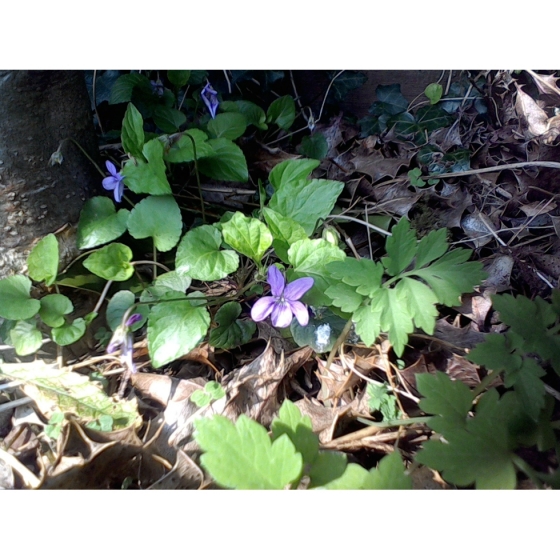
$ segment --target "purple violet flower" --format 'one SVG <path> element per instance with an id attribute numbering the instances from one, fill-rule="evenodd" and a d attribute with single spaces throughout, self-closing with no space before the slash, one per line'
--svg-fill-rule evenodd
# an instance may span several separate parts
<path id="1" fill-rule="evenodd" d="M 207 107 L 213 120 L 216 116 L 216 114 L 219 104 L 217 93 L 212 87 L 210 83 L 208 82 L 201 92 L 201 96 L 203 101 Z"/>
<path id="2" fill-rule="evenodd" d="M 161 98 L 163 96 L 164 92 L 164 87 L 162 82 L 159 78 L 156 80 L 151 80 L 150 83 L 152 87 L 152 92 L 156 95 Z"/>
<path id="3" fill-rule="evenodd" d="M 116 168 L 112 162 L 106 160 L 106 166 L 111 176 L 103 179 L 102 184 L 104 189 L 114 191 L 114 198 L 117 203 L 120 203 L 121 201 L 124 189 L 124 185 L 123 181 L 124 177 L 120 172 L 117 172 Z"/>
<path id="4" fill-rule="evenodd" d="M 126 365 L 131 374 L 137 373 L 136 367 L 133 361 L 133 335 L 130 329 L 131 326 L 142 319 L 142 315 L 137 313 L 132 315 L 125 321 L 125 327 L 119 326 L 116 329 L 107 348 L 107 353 L 113 353 L 120 347 L 121 354 L 120 358 L 121 362 Z"/>
<path id="5" fill-rule="evenodd" d="M 280 328 L 288 327 L 291 323 L 294 315 L 301 326 L 307 326 L 309 319 L 309 314 L 306 305 L 298 300 L 314 285 L 314 279 L 309 277 L 300 278 L 286 285 L 284 276 L 276 266 L 272 265 L 268 270 L 267 280 L 270 285 L 272 296 L 266 296 L 259 299 L 253 306 L 251 313 L 251 317 L 256 323 L 265 320 L 270 314 L 273 326 Z"/>

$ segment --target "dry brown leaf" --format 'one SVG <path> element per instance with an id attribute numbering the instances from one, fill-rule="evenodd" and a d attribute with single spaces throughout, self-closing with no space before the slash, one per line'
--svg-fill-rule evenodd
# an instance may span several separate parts
<path id="1" fill-rule="evenodd" d="M 520 205 L 519 207 L 528 217 L 532 217 L 544 214 L 548 214 L 550 211 L 554 210 L 557 206 L 554 201 L 549 201 L 548 204 L 541 201 L 536 201 L 531 203 Z"/>
<path id="2" fill-rule="evenodd" d="M 351 405 L 346 405 L 341 407 L 331 408 L 326 407 L 315 400 L 309 400 L 304 398 L 295 403 L 298 407 L 303 415 L 309 416 L 311 420 L 313 432 L 319 436 L 319 440 L 321 444 L 325 444 L 333 440 L 335 430 L 338 426 L 338 422 L 351 410 Z"/>
<path id="3" fill-rule="evenodd" d="M 525 71 L 530 74 L 534 80 L 540 92 L 546 95 L 560 96 L 560 90 L 557 86 L 557 82 L 558 78 L 554 75 L 546 75 L 538 74 L 530 70 Z"/>
<path id="4" fill-rule="evenodd" d="M 470 387 L 475 387 L 480 383 L 480 379 L 477 367 L 465 358 L 456 354 L 452 354 L 452 357 L 447 362 L 445 370 L 451 380 L 455 380 L 460 381 Z"/>
<path id="5" fill-rule="evenodd" d="M 410 158 L 406 159 L 400 158 L 386 158 L 378 151 L 368 155 L 359 155 L 350 160 L 356 172 L 364 173 L 370 176 L 374 183 L 384 177 L 388 177 L 394 179 L 401 167 L 410 165 Z"/>
<path id="6" fill-rule="evenodd" d="M 179 448 L 175 463 L 171 471 L 166 474 L 147 489 L 154 490 L 194 489 L 200 489 L 204 482 L 204 473 L 196 463 L 185 453 Z"/>
<path id="7" fill-rule="evenodd" d="M 548 117 L 544 110 L 539 107 L 535 101 L 516 84 L 517 92 L 517 97 L 515 107 L 520 121 L 528 127 L 528 131 L 531 136 L 540 136 L 546 132 L 548 128 Z"/>
<path id="8" fill-rule="evenodd" d="M 422 196 L 422 193 L 416 193 L 409 190 L 405 181 L 394 184 L 387 185 L 383 187 L 376 187 L 374 186 L 369 189 L 376 200 L 377 204 L 371 206 L 372 212 L 376 210 L 381 210 L 387 213 L 394 214 L 401 216 L 406 216 L 410 210 Z"/>

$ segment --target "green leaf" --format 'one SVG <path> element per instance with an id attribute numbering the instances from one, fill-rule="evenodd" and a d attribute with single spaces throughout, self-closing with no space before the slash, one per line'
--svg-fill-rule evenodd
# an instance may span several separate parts
<path id="1" fill-rule="evenodd" d="M 332 262 L 326 266 L 326 270 L 332 277 L 342 281 L 349 286 L 355 287 L 357 294 L 370 297 L 378 291 L 381 286 L 381 282 L 384 270 L 380 263 L 375 263 L 369 259 L 362 259 L 358 260 L 350 257 L 345 257 L 344 261 L 338 261 Z"/>
<path id="2" fill-rule="evenodd" d="M 59 259 L 58 242 L 55 235 L 50 233 L 38 242 L 31 251 L 27 259 L 28 273 L 31 278 L 38 282 L 44 281 L 47 287 L 52 285 L 57 278 Z"/>
<path id="3" fill-rule="evenodd" d="M 191 71 L 187 70 L 168 70 L 167 73 L 167 78 L 172 84 L 178 88 L 185 86 L 187 84 L 191 74 Z"/>
<path id="4" fill-rule="evenodd" d="M 195 155 L 194 151 L 196 147 L 196 159 L 207 157 L 214 155 L 214 150 L 207 141 L 208 137 L 206 133 L 197 129 L 189 129 L 189 130 L 169 138 L 164 151 L 164 160 L 173 163 L 191 162 L 195 160 Z"/>
<path id="5" fill-rule="evenodd" d="M 242 136 L 245 131 L 247 126 L 247 122 L 245 118 L 241 113 L 231 112 L 217 114 L 215 118 L 210 120 L 207 125 L 207 129 L 211 134 L 213 138 L 226 138 L 232 140 L 234 140 Z"/>
<path id="6" fill-rule="evenodd" d="M 99 246 L 114 240 L 121 236 L 126 230 L 129 210 L 121 209 L 115 213 L 115 206 L 110 198 L 103 196 L 97 196 L 86 201 L 81 211 L 77 233 L 77 240 L 78 248 L 82 250 Z"/>
<path id="7" fill-rule="evenodd" d="M 165 164 L 163 160 L 163 145 L 157 138 L 149 141 L 144 145 L 142 152 L 147 161 L 144 161 L 139 158 L 126 161 L 123 169 L 124 183 L 133 192 L 139 194 L 145 194 L 162 195 L 171 194 L 171 188 L 167 179 Z"/>
<path id="8" fill-rule="evenodd" d="M 321 160 L 327 156 L 328 150 L 328 144 L 325 137 L 322 133 L 319 132 L 303 137 L 299 150 L 301 154 L 309 158 Z"/>
<path id="9" fill-rule="evenodd" d="M 325 266 L 330 262 L 344 259 L 345 255 L 343 251 L 322 239 L 311 240 L 306 239 L 293 243 L 288 252 L 288 258 L 290 263 L 295 269 L 288 271 L 289 281 L 293 281 L 297 278 L 306 277 L 312 277 L 314 280 L 314 284 L 310 291 L 305 294 L 304 298 L 307 303 L 316 307 L 332 304 L 330 298 L 325 295 L 325 291 L 330 284 L 329 279 L 329 274 Z"/>
<path id="10" fill-rule="evenodd" d="M 268 228 L 261 221 L 254 218 L 246 217 L 242 212 L 235 212 L 232 218 L 222 225 L 222 233 L 225 242 L 238 252 L 252 259 L 255 263 L 260 264 L 262 258 L 267 250 L 272 244 L 273 238 Z"/>
<path id="11" fill-rule="evenodd" d="M 195 438 L 203 451 L 200 461 L 202 465 L 220 486 L 239 489 L 282 489 L 290 485 L 295 485 L 302 474 L 302 458 L 286 434 L 272 443 L 264 427 L 243 415 L 239 417 L 235 425 L 228 419 L 222 416 L 216 415 L 211 418 L 203 418 L 195 421 Z"/>
<path id="12" fill-rule="evenodd" d="M 379 292 L 377 297 L 373 299 L 371 308 L 373 312 L 381 312 L 381 330 L 389 334 L 389 339 L 397 356 L 402 356 L 405 346 L 408 341 L 408 334 L 413 331 L 413 324 L 412 319 L 407 307 L 407 302 L 397 290 L 393 289 L 384 289 Z"/>
<path id="13" fill-rule="evenodd" d="M 148 196 L 135 205 L 130 214 L 128 221 L 128 229 L 131 235 L 136 239 L 143 239 L 148 237 L 152 237 L 155 245 L 158 250 L 163 252 L 171 250 L 178 242 L 180 238 L 182 230 L 182 221 L 181 212 L 178 205 L 173 196 Z"/>
<path id="14" fill-rule="evenodd" d="M 135 295 L 131 292 L 127 290 L 120 290 L 112 296 L 107 306 L 106 315 L 107 324 L 112 331 L 115 331 L 121 324 L 125 313 L 135 304 Z M 145 305 L 139 305 L 135 308 L 134 313 L 138 313 L 142 315 L 142 319 L 134 323 L 130 328 L 131 331 L 139 330 L 145 323 L 149 312 L 149 306 Z"/>
<path id="15" fill-rule="evenodd" d="M 190 287 L 192 279 L 191 277 L 173 270 L 159 275 L 153 285 L 157 287 L 165 288 L 179 292 L 185 293 L 188 288 Z"/>
<path id="16" fill-rule="evenodd" d="M 52 329 L 52 337 L 54 342 L 60 346 L 64 346 L 72 344 L 81 338 L 85 333 L 87 324 L 83 318 L 76 318 L 72 324 L 65 325 L 58 327 Z"/>
<path id="17" fill-rule="evenodd" d="M 473 395 L 469 388 L 463 382 L 451 380 L 446 374 L 437 371 L 436 375 L 428 374 L 416 374 L 417 389 L 423 397 L 419 403 L 419 407 L 426 413 L 436 415 L 427 420 L 427 424 L 435 431 L 444 435 L 458 428 L 463 430 L 466 425 L 467 416 L 472 407 Z"/>
<path id="18" fill-rule="evenodd" d="M 26 385 L 26 392 L 36 400 L 41 400 L 44 409 L 53 411 L 53 418 L 57 412 L 72 413 L 76 415 L 82 420 L 91 420 L 96 419 L 103 415 L 109 415 L 113 420 L 115 429 L 121 429 L 130 426 L 139 418 L 136 399 L 116 400 L 108 396 L 99 385 L 89 380 L 87 376 L 64 369 L 58 369 L 53 365 L 47 365 L 38 359 L 31 363 L 11 364 L 0 364 L 2 375 L 14 380 L 24 381 Z"/>
<path id="19" fill-rule="evenodd" d="M 31 280 L 25 276 L 21 275 L 15 275 L 0 280 L 0 317 L 12 320 L 24 320 L 32 317 L 40 310 L 40 302 L 30 297 Z"/>
<path id="20" fill-rule="evenodd" d="M 212 402 L 220 399 L 225 396 L 225 392 L 221 385 L 215 381 L 211 381 L 206 383 L 203 390 L 197 390 L 192 393 L 189 399 L 196 404 L 199 408 L 206 406 Z"/>
<path id="21" fill-rule="evenodd" d="M 446 481 L 461 486 L 475 484 L 477 489 L 514 489 L 516 485 L 516 475 L 513 462 L 515 442 L 510 435 L 505 418 L 510 417 L 515 413 L 516 398 L 513 392 L 506 393 L 500 400 L 494 388 L 482 396 L 477 408 L 475 417 L 467 420 L 465 429 L 448 430 L 445 436 L 448 443 L 431 440 L 425 443 L 422 450 L 416 454 L 416 460 L 432 469 L 439 470 Z"/>
<path id="22" fill-rule="evenodd" d="M 324 451 L 319 451 L 312 464 L 309 469 L 308 473 L 310 480 L 308 488 L 311 489 L 324 486 L 341 477 L 344 473 L 347 467 L 347 456 L 343 453 Z"/>
<path id="23" fill-rule="evenodd" d="M 252 125 L 261 130 L 267 130 L 268 128 L 266 121 L 266 115 L 263 109 L 257 105 L 249 101 L 240 100 L 238 101 L 230 101 L 222 102 L 220 106 L 221 109 L 226 112 L 238 112 L 245 116 L 248 125 Z"/>
<path id="24" fill-rule="evenodd" d="M 132 251 L 128 246 L 118 243 L 114 243 L 97 250 L 86 258 L 83 263 L 84 267 L 94 274 L 106 280 L 121 281 L 127 280 L 134 274 L 134 268 L 130 263 L 132 256 Z"/>
<path id="25" fill-rule="evenodd" d="M 70 299 L 62 294 L 49 294 L 40 299 L 40 306 L 39 314 L 43 322 L 50 327 L 61 327 L 65 322 L 64 315 L 71 313 L 73 311 L 74 307 Z"/>
<path id="26" fill-rule="evenodd" d="M 229 139 L 225 138 L 210 139 L 208 143 L 213 150 L 214 154 L 199 160 L 199 170 L 208 177 L 218 180 L 242 182 L 248 182 L 248 177 L 247 162 L 241 149 Z"/>
<path id="27" fill-rule="evenodd" d="M 436 318 L 439 314 L 436 305 L 438 302 L 437 298 L 432 290 L 424 284 L 416 280 L 409 278 L 403 278 L 397 284 L 395 290 L 398 297 L 406 302 L 406 306 L 409 314 L 413 319 L 416 327 L 420 328 L 429 335 L 433 334 L 435 328 Z"/>
<path id="28" fill-rule="evenodd" d="M 369 112 L 375 115 L 380 115 L 384 113 L 391 115 L 396 115 L 407 110 L 408 106 L 408 102 L 401 92 L 400 85 L 398 84 L 394 84 L 390 85 L 381 85 L 376 88 L 376 94 L 378 101 L 372 105 Z"/>
<path id="29" fill-rule="evenodd" d="M 222 235 L 215 226 L 205 225 L 193 229 L 186 233 L 179 244 L 176 255 L 176 269 L 179 274 L 187 275 L 197 280 L 212 281 L 221 279 L 234 272 L 239 267 L 239 257 L 234 250 L 220 250 Z"/>
<path id="30" fill-rule="evenodd" d="M 13 328 L 9 331 L 11 342 L 17 354 L 21 356 L 25 356 L 34 353 L 40 349 L 42 345 L 42 333 L 37 329 L 35 320 L 31 319 L 26 321 L 18 321 Z"/>
<path id="31" fill-rule="evenodd" d="M 151 90 L 150 81 L 143 75 L 136 73 L 122 75 L 116 80 L 111 90 L 111 95 L 109 103 L 112 104 L 125 103 L 131 100 L 134 88 L 138 87 L 142 87 L 149 91 Z"/>
<path id="32" fill-rule="evenodd" d="M 300 410 L 291 400 L 285 399 L 278 412 L 278 416 L 271 422 L 272 439 L 273 443 L 285 434 L 289 437 L 296 449 L 301 455 L 305 464 L 312 464 L 315 460 L 319 451 L 319 439 L 317 435 L 313 433 L 311 419 L 307 416 L 302 415 Z"/>
<path id="33" fill-rule="evenodd" d="M 202 339 L 206 335 L 210 322 L 210 317 L 206 308 L 200 305 L 200 300 L 163 302 L 153 306 L 148 318 L 148 343 L 149 353 L 154 367 L 160 367 L 190 352 Z M 201 297 L 200 292 L 193 292 L 190 297 Z"/>
<path id="34" fill-rule="evenodd" d="M 329 286 L 325 291 L 327 296 L 332 299 L 332 304 L 336 307 L 340 308 L 343 312 L 351 313 L 357 310 L 361 305 L 364 299 L 364 297 L 357 292 L 355 288 L 344 283 L 340 283 Z"/>
<path id="35" fill-rule="evenodd" d="M 448 126 L 454 122 L 454 117 L 446 112 L 441 106 L 430 105 L 422 107 L 416 112 L 416 119 L 418 126 L 421 130 L 429 133 L 441 128 Z"/>
<path id="36" fill-rule="evenodd" d="M 295 104 L 294 100 L 291 96 L 288 95 L 281 97 L 272 102 L 267 111 L 267 122 L 276 124 L 280 128 L 284 130 L 288 130 L 294 122 L 296 115 Z"/>
<path id="37" fill-rule="evenodd" d="M 325 218 L 332 210 L 338 198 L 344 187 L 345 183 L 323 179 L 313 179 L 311 180 L 300 180 L 283 184 L 276 190 L 269 203 L 269 208 L 284 216 L 291 218 L 303 227 L 307 235 L 311 235 L 317 226 L 319 220 Z"/>
<path id="38" fill-rule="evenodd" d="M 373 310 L 371 304 L 369 305 L 358 308 L 354 313 L 352 317 L 355 324 L 355 328 L 356 332 L 367 346 L 371 346 L 375 342 L 381 331 L 381 318 L 382 310 L 377 309 Z"/>
<path id="39" fill-rule="evenodd" d="M 409 171 L 408 172 L 408 177 L 412 186 L 417 187 L 424 187 L 426 184 L 426 182 L 420 178 L 422 176 L 422 172 L 420 168 L 416 168 Z"/>
<path id="40" fill-rule="evenodd" d="M 320 165 L 320 161 L 309 159 L 288 159 L 276 165 L 271 171 L 269 175 L 269 181 L 273 186 L 275 190 L 278 190 L 289 184 L 296 183 L 306 179 L 311 173 L 315 169 Z"/>
<path id="41" fill-rule="evenodd" d="M 214 318 L 214 320 L 219 326 L 211 330 L 209 338 L 209 344 L 217 348 L 228 349 L 234 348 L 242 345 L 248 342 L 251 338 L 256 330 L 256 326 L 254 322 L 250 320 L 237 320 L 242 311 L 240 303 L 235 302 L 227 302 L 219 309 Z"/>
<path id="42" fill-rule="evenodd" d="M 437 230 L 433 230 L 421 239 L 417 246 L 415 268 L 420 268 L 432 262 L 436 259 L 444 255 L 449 246 L 446 240 L 448 231 L 447 228 L 442 228 Z"/>
<path id="43" fill-rule="evenodd" d="M 180 127 L 186 122 L 187 118 L 185 114 L 181 111 L 172 107 L 168 107 L 163 105 L 158 105 L 154 108 L 153 115 L 153 120 L 157 127 L 165 133 L 171 134 L 179 130 Z"/>
<path id="44" fill-rule="evenodd" d="M 273 242 L 272 244 L 277 256 L 284 262 L 288 263 L 288 251 L 291 245 L 297 241 L 308 238 L 302 226 L 290 218 L 282 215 L 275 211 L 265 207 L 263 210 L 263 215 L 273 237 Z"/>
<path id="45" fill-rule="evenodd" d="M 411 263 L 417 251 L 417 243 L 415 231 L 410 229 L 410 224 L 407 219 L 403 218 L 391 230 L 392 235 L 386 239 L 386 250 L 388 256 L 381 259 L 384 267 L 389 275 L 396 276 L 405 270 Z"/>
<path id="46" fill-rule="evenodd" d="M 129 102 L 122 124 L 121 139 L 124 152 L 134 157 L 141 158 L 145 139 L 142 116 L 135 106 Z"/>
<path id="47" fill-rule="evenodd" d="M 425 88 L 424 93 L 429 100 L 432 105 L 436 104 L 441 98 L 443 94 L 443 88 L 440 84 L 436 83 L 431 83 Z"/>
<path id="48" fill-rule="evenodd" d="M 395 394 L 390 393 L 390 386 L 385 383 L 367 383 L 367 394 L 369 398 L 368 404 L 371 412 L 381 411 L 384 421 L 390 421 L 400 418 L 400 412 Z"/>

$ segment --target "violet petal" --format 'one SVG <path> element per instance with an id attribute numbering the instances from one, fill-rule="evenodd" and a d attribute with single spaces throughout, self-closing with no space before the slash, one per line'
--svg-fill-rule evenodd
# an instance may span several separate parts
<path id="1" fill-rule="evenodd" d="M 282 296 L 284 290 L 285 284 L 285 279 L 283 275 L 275 265 L 271 265 L 268 270 L 267 279 L 271 287 L 271 291 L 272 295 L 278 297 Z"/>
<path id="2" fill-rule="evenodd" d="M 274 297 L 266 296 L 267 297 L 260 298 L 253 306 L 251 310 L 251 316 L 254 322 L 258 322 L 262 321 L 268 317 L 272 312 L 277 301 Z"/>
<path id="3" fill-rule="evenodd" d="M 292 322 L 293 314 L 289 304 L 285 303 L 277 302 L 273 309 L 271 317 L 273 326 L 280 328 L 284 328 L 289 326 Z"/>
<path id="4" fill-rule="evenodd" d="M 306 326 L 309 321 L 309 313 L 306 305 L 298 301 L 294 301 L 289 304 L 292 312 L 293 312 L 298 322 L 302 326 Z"/>
<path id="5" fill-rule="evenodd" d="M 288 284 L 285 289 L 284 295 L 288 300 L 292 302 L 298 300 L 310 289 L 311 289 L 314 283 L 314 279 L 309 277 L 305 277 L 296 280 Z"/>

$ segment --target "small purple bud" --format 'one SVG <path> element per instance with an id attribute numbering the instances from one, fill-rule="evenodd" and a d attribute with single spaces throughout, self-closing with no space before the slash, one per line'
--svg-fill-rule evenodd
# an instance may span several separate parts
<path id="1" fill-rule="evenodd" d="M 203 101 L 207 107 L 209 111 L 213 120 L 216 116 L 216 114 L 219 104 L 217 93 L 212 87 L 210 83 L 208 82 L 201 92 L 201 96 Z"/>
<path id="2" fill-rule="evenodd" d="M 142 315 L 138 313 L 135 313 L 130 316 L 127 320 L 125 324 L 126 327 L 130 327 L 134 324 L 142 319 Z"/>

